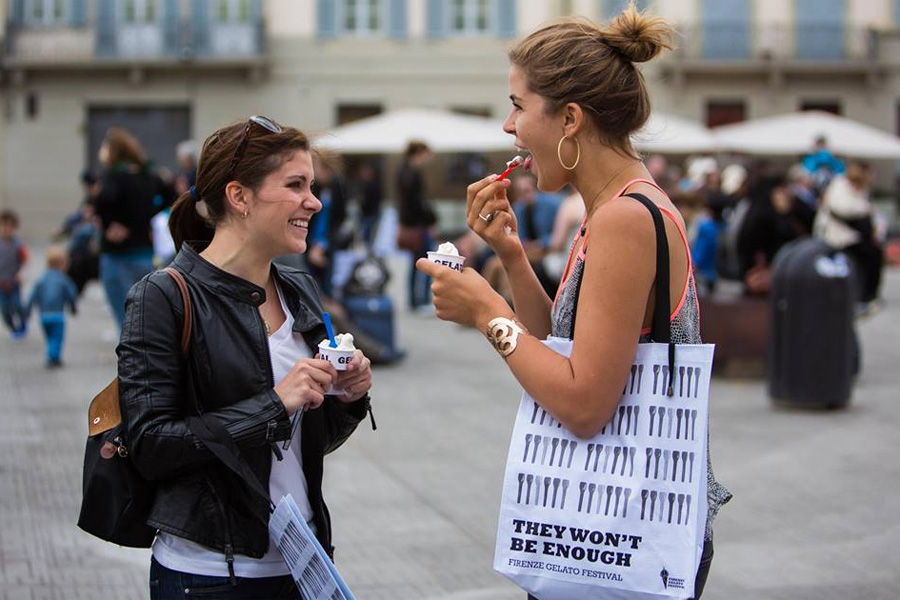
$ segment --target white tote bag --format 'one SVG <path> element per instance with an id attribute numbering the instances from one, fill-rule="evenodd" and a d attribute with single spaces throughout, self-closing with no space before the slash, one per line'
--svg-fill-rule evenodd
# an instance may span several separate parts
<path id="1" fill-rule="evenodd" d="M 714 345 L 677 345 L 671 397 L 667 395 L 669 372 L 669 344 L 645 343 L 640 345 L 620 402 L 611 422 L 597 435 L 588 440 L 575 437 L 551 417 L 527 393 L 523 394 L 511 440 L 503 487 L 496 546 L 494 568 L 540 600 L 644 599 L 691 598 L 703 546 L 707 507 L 707 437 L 709 389 Z M 570 356 L 572 341 L 550 337 L 544 343 L 559 354 Z"/>

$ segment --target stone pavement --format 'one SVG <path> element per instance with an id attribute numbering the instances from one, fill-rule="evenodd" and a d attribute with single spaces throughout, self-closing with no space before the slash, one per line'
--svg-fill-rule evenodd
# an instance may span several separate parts
<path id="1" fill-rule="evenodd" d="M 373 395 L 378 432 L 364 423 L 348 443 L 327 460 L 326 492 L 335 526 L 338 565 L 360 600 L 524 600 L 524 595 L 491 568 L 501 478 L 519 390 L 500 360 L 478 334 L 424 315 L 404 312 L 401 304 L 397 311 L 399 339 L 410 355 L 401 365 L 376 369 Z M 705 597 L 710 600 L 895 600 L 900 597 L 896 552 L 900 539 L 900 459 L 900 409 L 897 405 L 900 376 L 900 271 L 887 274 L 885 311 L 861 324 L 865 366 L 849 410 L 828 413 L 779 410 L 770 406 L 763 381 L 713 381 L 712 452 L 718 478 L 736 494 L 716 523 L 716 557 Z M 147 551 L 121 549 L 93 539 L 75 527 L 80 498 L 81 465 L 88 401 L 115 374 L 113 331 L 99 286 L 90 286 L 78 317 L 70 321 L 64 370 L 45 371 L 42 342 L 36 330 L 22 343 L 0 340 L 0 600 L 109 598 L 146 599 Z M 402 299 L 403 266 L 392 281 L 392 295 Z M 809 344 L 829 343 L 824 337 Z"/>

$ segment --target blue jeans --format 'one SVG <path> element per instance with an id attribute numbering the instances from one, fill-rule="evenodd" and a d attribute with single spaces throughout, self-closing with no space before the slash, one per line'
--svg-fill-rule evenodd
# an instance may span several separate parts
<path id="1" fill-rule="evenodd" d="M 107 299 L 118 327 L 121 330 L 125 314 L 125 301 L 131 286 L 147 274 L 154 270 L 152 249 L 140 250 L 125 254 L 117 254 L 105 253 L 100 255 L 100 278 L 106 293 Z"/>
<path id="2" fill-rule="evenodd" d="M 60 362 L 62 357 L 62 349 L 64 341 L 65 329 L 65 316 L 61 313 L 48 313 L 41 315 L 41 322 L 47 344 L 46 351 L 46 360 L 49 362 Z"/>
<path id="3" fill-rule="evenodd" d="M 303 600 L 291 576 L 263 578 L 237 578 L 235 587 L 231 585 L 228 577 L 196 575 L 172 570 L 158 563 L 155 558 L 151 560 L 150 575 L 150 600 L 186 600 L 194 598 L 210 600 Z"/>
<path id="4" fill-rule="evenodd" d="M 16 284 L 7 290 L 0 289 L 0 311 L 2 311 L 2 317 L 8 328 L 15 334 L 20 334 L 24 332 L 26 328 L 25 313 L 22 303 L 20 286 Z"/>
<path id="5" fill-rule="evenodd" d="M 371 249 L 372 245 L 373 245 L 377 226 L 381 215 L 372 215 L 370 216 L 363 216 L 361 220 L 362 228 L 362 238 L 367 248 Z"/>
<path id="6" fill-rule="evenodd" d="M 415 264 L 418 259 L 425 255 L 424 253 L 433 249 L 434 240 L 426 228 L 424 239 L 424 251 L 422 255 L 417 255 L 410 253 L 411 257 L 408 296 L 410 309 L 414 309 L 431 303 L 431 287 L 432 280 L 429 276 L 417 270 Z"/>

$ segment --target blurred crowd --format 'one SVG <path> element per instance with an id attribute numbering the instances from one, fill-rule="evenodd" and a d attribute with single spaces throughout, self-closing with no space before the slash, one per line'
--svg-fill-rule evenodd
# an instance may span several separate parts
<path id="1" fill-rule="evenodd" d="M 771 289 L 773 260 L 780 249 L 794 240 L 815 235 L 836 251 L 845 252 L 855 267 L 858 296 L 857 311 L 863 313 L 877 309 L 889 225 L 875 212 L 871 197 L 872 167 L 864 162 L 839 160 L 829 149 L 823 137 L 800 162 L 783 169 L 762 160 L 722 163 L 714 157 L 693 157 L 680 166 L 657 154 L 646 159 L 647 168 L 685 216 L 699 294 L 713 295 L 723 281 L 735 282 L 747 296 L 767 296 Z M 533 178 L 525 172 L 515 175 L 510 195 L 517 218 L 518 231 L 537 274 L 551 298 L 555 293 L 573 237 L 584 216 L 584 205 L 579 196 L 567 190 L 555 195 L 537 191 Z M 502 295 L 511 298 L 502 268 L 476 236 L 468 234 L 456 240 L 462 254 L 474 258 L 466 263 L 478 269 Z"/>
<path id="2" fill-rule="evenodd" d="M 762 160 L 722 162 L 710 156 L 692 157 L 680 165 L 656 154 L 645 159 L 649 171 L 685 215 L 699 294 L 710 295 L 726 280 L 741 287 L 746 295 L 765 296 L 771 289 L 773 259 L 781 248 L 794 240 L 814 235 L 848 256 L 855 268 L 860 314 L 877 309 L 889 226 L 875 212 L 871 198 L 872 169 L 867 163 L 836 158 L 822 137 L 800 161 L 784 169 Z M 109 129 L 99 151 L 100 171 L 81 173 L 82 197 L 73 213 L 64 220 L 46 257 L 47 273 L 24 301 L 21 274 L 29 252 L 18 235 L 19 217 L 9 210 L 0 215 L 0 303 L 3 319 L 15 340 L 26 336 L 29 312 L 38 311 L 48 344 L 47 366 L 61 365 L 65 309 L 75 312 L 77 300 L 89 281 L 100 280 L 115 321 L 121 328 L 126 294 L 133 283 L 152 270 L 167 265 L 177 253 L 168 230 L 169 208 L 195 184 L 198 156 L 194 143 L 186 140 L 177 147 L 177 171 L 155 166 L 145 155 L 139 141 L 124 128 Z M 351 331 L 374 363 L 389 363 L 402 358 L 403 352 L 394 347 L 392 332 L 393 306 L 384 294 L 389 272 L 375 245 L 388 183 L 396 194 L 397 248 L 409 251 L 408 308 L 430 310 L 430 280 L 414 268 L 414 261 L 445 239 L 427 185 L 426 167 L 435 156 L 423 142 L 410 143 L 390 183 L 384 177 L 382 160 L 361 160 L 348 167 L 337 157 L 323 155 L 316 157 L 314 190 L 324 208 L 311 221 L 308 255 L 284 258 L 312 271 L 320 284 L 326 306 L 343 331 Z M 564 269 L 571 243 L 584 217 L 584 202 L 571 188 L 555 193 L 539 192 L 530 173 L 515 171 L 509 193 L 526 253 L 547 293 L 553 298 Z M 509 285 L 499 261 L 478 237 L 470 232 L 452 238 L 462 256 L 511 302 Z M 353 260 L 337 272 L 344 256 Z"/>
<path id="3" fill-rule="evenodd" d="M 829 151 L 826 139 L 820 138 L 802 160 L 786 168 L 779 168 L 765 161 L 721 165 L 711 157 L 700 157 L 688 162 L 683 172 L 670 166 L 660 157 L 653 157 L 649 163 L 652 171 L 688 219 L 695 276 L 701 293 L 713 293 L 722 280 L 738 281 L 747 295 L 765 296 L 771 291 L 773 259 L 782 247 L 797 239 L 813 236 L 825 241 L 833 250 L 844 252 L 854 266 L 858 291 L 858 310 L 863 313 L 878 306 L 888 224 L 875 210 L 872 200 L 872 167 L 865 162 L 839 159 Z"/>

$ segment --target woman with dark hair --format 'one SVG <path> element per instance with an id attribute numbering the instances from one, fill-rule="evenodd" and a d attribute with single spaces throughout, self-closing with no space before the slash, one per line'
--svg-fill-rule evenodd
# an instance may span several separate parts
<path id="1" fill-rule="evenodd" d="M 493 175 L 468 186 L 467 224 L 496 251 L 509 277 L 515 310 L 471 268 L 460 273 L 421 259 L 418 268 L 435 278 L 432 288 L 437 317 L 482 330 L 527 393 L 566 429 L 578 437 L 591 438 L 609 423 L 617 408 L 640 341 L 650 341 L 656 293 L 656 232 L 649 208 L 653 205 L 662 213 L 669 252 L 671 342 L 692 345 L 700 342 L 698 306 L 683 218 L 664 191 L 658 187 L 632 147 L 630 137 L 646 123 L 650 113 L 649 94 L 636 64 L 651 59 L 670 46 L 672 31 L 664 20 L 640 14 L 631 6 L 604 27 L 582 19 L 568 19 L 540 28 L 510 50 L 509 89 L 512 107 L 503 125 L 521 151 L 530 153 L 523 166 L 536 176 L 538 190 L 555 191 L 570 183 L 584 200 L 586 215 L 578 232 L 555 301 L 543 290 L 517 233 L 520 226 L 506 196 L 511 182 Z M 712 520 L 731 494 L 716 482 L 707 463 L 708 514 L 705 541 L 692 596 L 700 598 L 712 558 Z M 571 356 L 560 355 L 540 342 L 549 335 L 572 340 Z"/>
<path id="2" fill-rule="evenodd" d="M 742 276 L 747 294 L 766 295 L 771 291 L 772 267 L 775 255 L 785 245 L 794 240 L 811 234 L 816 211 L 804 202 L 796 198 L 791 191 L 789 182 L 785 174 L 764 175 L 749 188 L 750 205 L 738 236 L 737 247 Z"/>
<path id="3" fill-rule="evenodd" d="M 100 181 L 99 192 L 93 201 L 101 226 L 100 259 L 100 278 L 117 325 L 121 329 L 124 318 L 125 299 L 130 287 L 153 269 L 153 245 L 151 231 L 151 218 L 170 203 L 170 195 L 163 181 L 149 170 L 145 155 L 138 140 L 126 129 L 113 127 L 108 130 L 99 150 L 99 160 L 104 169 Z"/>
<path id="4" fill-rule="evenodd" d="M 187 423 L 200 412 L 219 421 L 247 463 L 275 503 L 290 493 L 325 550 L 332 552 L 331 523 L 322 495 L 323 457 L 345 441 L 369 410 L 370 361 L 357 350 L 347 370 L 338 373 L 329 362 L 316 358 L 317 345 L 327 336 L 317 286 L 309 274 L 272 262 L 273 257 L 306 251 L 309 220 L 322 206 L 310 189 L 314 176 L 309 139 L 295 128 L 282 127 L 265 117 L 251 117 L 248 121 L 221 128 L 206 140 L 200 157 L 196 186 L 178 198 L 169 221 L 174 242 L 182 248 L 171 265 L 185 277 L 192 305 L 193 322 L 189 357 L 184 361 L 179 351 L 184 306 L 175 283 L 164 271 L 144 277 L 129 293 L 119 355 L 119 388 L 128 447 L 138 470 L 159 484 L 148 524 L 160 530 L 153 544 L 150 577 L 151 598 L 300 598 L 288 569 L 267 530 L 269 504 L 208 450 Z"/>

